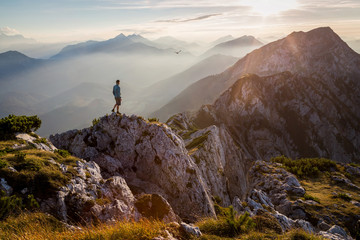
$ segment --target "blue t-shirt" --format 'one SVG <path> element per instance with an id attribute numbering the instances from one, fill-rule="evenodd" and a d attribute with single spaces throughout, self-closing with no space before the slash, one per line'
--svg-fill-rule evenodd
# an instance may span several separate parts
<path id="1" fill-rule="evenodd" d="M 116 84 L 113 88 L 113 94 L 115 98 L 120 98 L 121 96 L 120 90 L 120 86 Z"/>

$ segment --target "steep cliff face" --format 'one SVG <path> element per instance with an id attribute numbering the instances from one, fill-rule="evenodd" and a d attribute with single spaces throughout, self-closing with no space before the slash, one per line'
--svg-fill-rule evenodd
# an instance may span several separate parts
<path id="1" fill-rule="evenodd" d="M 135 116 L 130 117 L 113 115 L 103 117 L 95 126 L 79 131 L 75 130 L 49 137 L 56 147 L 68 150 L 77 156 L 98 163 L 104 176 L 122 175 L 134 193 L 156 193 L 166 198 L 179 216 L 186 219 L 193 219 L 199 216 L 213 216 L 214 212 L 212 201 L 198 168 L 189 155 L 182 140 L 170 128 L 163 124 L 149 123 L 143 119 Z"/>
<path id="2" fill-rule="evenodd" d="M 217 101 L 212 105 L 203 106 L 200 110 L 194 113 L 187 113 L 187 124 L 205 128 L 213 124 L 226 128 L 242 151 L 255 159 L 268 159 L 275 156 L 284 155 L 294 158 L 303 157 L 325 157 L 345 162 L 358 161 L 360 154 L 359 150 L 360 142 L 359 134 L 360 124 L 360 119 L 358 115 L 360 111 L 358 101 L 354 95 L 334 91 L 321 80 L 285 72 L 262 78 L 256 75 L 247 75 L 239 79 L 233 86 L 223 93 Z M 173 117 L 179 121 L 183 121 L 184 113 Z"/>
<path id="3" fill-rule="evenodd" d="M 244 153 L 234 141 L 224 126 L 218 126 L 212 125 L 202 129 L 197 129 L 192 125 L 188 125 L 187 114 L 179 114 L 177 118 L 172 119 L 168 123 L 183 139 L 191 157 L 199 169 L 202 177 L 207 186 L 211 195 L 221 200 L 223 204 L 227 206 L 233 203 L 234 198 L 244 198 L 247 192 L 249 186 L 247 178 L 247 173 L 251 162 L 249 159 L 250 155 Z"/>

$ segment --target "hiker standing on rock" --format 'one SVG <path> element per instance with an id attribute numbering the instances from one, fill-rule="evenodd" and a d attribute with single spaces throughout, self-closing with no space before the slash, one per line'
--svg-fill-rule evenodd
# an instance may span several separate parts
<path id="1" fill-rule="evenodd" d="M 116 103 L 115 104 L 112 110 L 113 113 L 115 109 L 115 107 L 117 107 L 117 114 L 119 114 L 119 107 L 121 104 L 121 99 L 122 101 L 121 97 L 120 88 L 119 83 L 120 85 L 120 80 L 116 80 L 116 85 L 114 85 L 113 90 L 113 94 L 115 98 Z"/>

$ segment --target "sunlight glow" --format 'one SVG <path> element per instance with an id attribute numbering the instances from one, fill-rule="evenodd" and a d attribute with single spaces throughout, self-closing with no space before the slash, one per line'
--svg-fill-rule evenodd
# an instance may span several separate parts
<path id="1" fill-rule="evenodd" d="M 252 11 L 257 14 L 259 14 L 263 16 L 275 15 L 283 11 L 294 9 L 298 6 L 297 0 L 246 0 L 242 0 L 241 3 L 246 5 L 252 7 Z"/>

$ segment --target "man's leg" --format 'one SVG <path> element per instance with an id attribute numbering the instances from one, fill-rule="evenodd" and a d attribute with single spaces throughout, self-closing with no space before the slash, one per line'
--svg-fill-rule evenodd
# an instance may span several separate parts
<path id="1" fill-rule="evenodd" d="M 119 113 L 119 106 L 121 105 L 117 105 L 117 113 Z"/>

